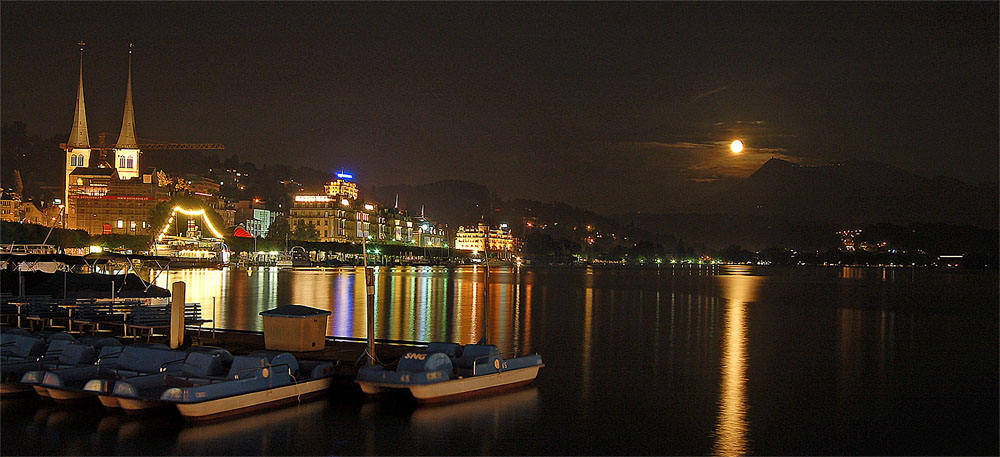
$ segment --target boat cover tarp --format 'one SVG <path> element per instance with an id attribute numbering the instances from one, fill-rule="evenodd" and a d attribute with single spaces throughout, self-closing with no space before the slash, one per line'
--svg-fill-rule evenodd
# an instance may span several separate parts
<path id="1" fill-rule="evenodd" d="M 65 281 L 66 298 L 111 298 L 112 281 L 114 283 L 116 298 L 165 298 L 170 297 L 170 292 L 166 289 L 153 285 L 146 286 L 136 274 L 121 275 L 27 272 L 20 272 L 21 276 L 24 280 L 26 295 L 48 295 L 61 299 Z M 18 272 L 14 271 L 3 270 L 0 277 L 0 289 L 5 293 L 18 294 Z"/>

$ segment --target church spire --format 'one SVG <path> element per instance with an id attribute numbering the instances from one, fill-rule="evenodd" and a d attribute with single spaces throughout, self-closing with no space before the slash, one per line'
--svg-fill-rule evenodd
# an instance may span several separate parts
<path id="1" fill-rule="evenodd" d="M 134 130 L 134 119 L 132 99 L 131 80 L 131 64 L 132 48 L 133 46 L 130 42 L 129 49 L 128 77 L 123 122 L 120 134 L 116 146 L 119 149 L 137 149 L 138 147 Z"/>
<path id="2" fill-rule="evenodd" d="M 81 40 L 78 44 L 80 45 L 80 62 L 79 81 L 76 107 L 73 124 L 67 145 L 69 149 L 80 148 L 90 148 L 89 137 L 86 118 L 85 107 L 83 84 L 83 51 L 85 43 Z"/>

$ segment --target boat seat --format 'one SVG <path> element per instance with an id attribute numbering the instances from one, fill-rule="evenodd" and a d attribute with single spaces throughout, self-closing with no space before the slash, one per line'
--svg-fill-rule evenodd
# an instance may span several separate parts
<path id="1" fill-rule="evenodd" d="M 288 373 L 294 376 L 298 373 L 299 369 L 298 361 L 292 354 L 288 353 L 281 353 L 273 357 L 270 362 L 271 366 L 288 365 Z"/>
<path id="2" fill-rule="evenodd" d="M 452 359 L 445 354 L 440 352 L 416 351 L 404 354 L 400 359 L 397 365 L 396 371 L 414 373 L 440 371 L 444 371 L 450 375 L 453 369 Z"/>
<path id="3" fill-rule="evenodd" d="M 163 368 L 171 364 L 185 359 L 186 354 L 182 352 L 142 347 L 128 346 L 122 350 L 121 354 L 118 358 L 115 367 L 119 371 L 121 375 L 129 376 L 137 374 L 150 373 L 158 373 Z"/>
<path id="4" fill-rule="evenodd" d="M 102 346 L 99 351 L 98 357 L 95 363 L 102 366 L 113 366 L 117 363 L 117 359 L 120 355 L 124 348 L 119 341 L 119 345 L 110 345 L 110 344 Z"/>
<path id="5" fill-rule="evenodd" d="M 431 353 L 442 353 L 452 358 L 460 357 L 463 348 L 461 344 L 446 342 L 429 342 L 426 352 Z"/>
<path id="6" fill-rule="evenodd" d="M 181 372 L 183 376 L 193 376 L 197 377 L 216 376 L 221 374 L 223 370 L 223 361 L 221 355 L 205 352 L 191 352 L 186 356 Z"/>
<path id="7" fill-rule="evenodd" d="M 218 357 L 222 364 L 222 365 L 227 367 L 231 365 L 233 361 L 233 355 L 227 350 L 219 347 L 211 346 L 193 345 L 184 351 L 188 353 L 198 352 L 212 355 Z"/>
<path id="8" fill-rule="evenodd" d="M 235 356 L 228 372 L 227 378 L 232 379 L 236 379 L 244 374 L 254 370 L 258 370 L 267 364 L 267 359 L 261 355 L 251 355 L 247 356 Z"/>
<path id="9" fill-rule="evenodd" d="M 37 338 L 33 336 L 20 335 L 2 334 L 0 337 L 0 360 L 5 361 L 13 361 L 37 358 L 43 354 L 46 348 L 45 342 L 41 338 Z"/>
<path id="10" fill-rule="evenodd" d="M 49 342 L 44 354 L 39 359 L 46 360 L 58 359 L 65 349 L 73 343 L 72 341 L 62 340 L 53 340 Z"/>
<path id="11" fill-rule="evenodd" d="M 464 347 L 462 356 L 454 360 L 454 365 L 459 376 L 467 376 L 478 375 L 497 372 L 496 361 L 501 359 L 499 350 L 496 346 L 492 345 L 469 344 Z"/>
<path id="12" fill-rule="evenodd" d="M 3 360 L 4 364 L 0 364 L 0 369 L 3 373 L 4 382 L 9 382 L 20 378 L 26 370 L 33 369 L 45 369 L 56 366 L 64 359 L 68 360 L 72 363 L 73 359 L 66 355 L 64 349 L 71 345 L 69 341 L 52 341 L 48 345 L 44 352 L 41 356 L 22 359 L 18 359 L 12 358 Z"/>
<path id="13" fill-rule="evenodd" d="M 97 357 L 97 353 L 92 345 L 81 344 L 67 344 L 62 348 L 58 358 L 58 365 L 80 365 L 93 363 Z M 53 341 L 50 346 L 60 343 L 62 341 Z"/>

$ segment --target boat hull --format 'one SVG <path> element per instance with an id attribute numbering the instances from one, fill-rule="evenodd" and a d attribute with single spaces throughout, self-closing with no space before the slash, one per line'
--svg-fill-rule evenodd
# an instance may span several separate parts
<path id="1" fill-rule="evenodd" d="M 366 381 L 357 381 L 365 393 L 373 396 L 383 393 L 387 390 L 409 390 L 410 394 L 419 402 L 426 403 L 448 401 L 471 396 L 487 394 L 511 389 L 530 384 L 536 378 L 540 368 L 545 365 L 537 365 L 528 367 L 491 374 L 466 377 L 428 384 L 412 385 L 402 385 L 394 383 L 385 383 Z"/>
<path id="2" fill-rule="evenodd" d="M 139 413 L 149 411 L 155 409 L 167 407 L 171 405 L 170 403 L 159 401 L 150 401 L 135 399 L 114 397 L 119 405 L 126 413 Z"/>
<path id="3" fill-rule="evenodd" d="M 195 403 L 176 403 L 177 409 L 185 418 L 193 420 L 202 420 L 215 418 L 249 410 L 275 406 L 283 402 L 293 402 L 301 398 L 320 394 L 330 387 L 333 378 L 325 377 L 319 379 L 258 391 Z"/>
<path id="4" fill-rule="evenodd" d="M 52 388 L 47 388 L 47 392 L 52 399 L 62 401 L 77 401 L 86 399 L 96 396 L 92 393 L 88 392 L 76 392 Z"/>
<path id="5" fill-rule="evenodd" d="M 102 405 L 108 408 L 117 408 L 121 407 L 119 398 L 108 395 L 99 395 L 98 397 Z"/>

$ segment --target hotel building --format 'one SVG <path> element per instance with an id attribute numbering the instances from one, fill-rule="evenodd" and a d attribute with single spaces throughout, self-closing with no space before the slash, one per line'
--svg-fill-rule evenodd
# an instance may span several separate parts
<path id="1" fill-rule="evenodd" d="M 340 173 L 337 180 L 327 183 L 325 187 L 326 195 L 302 194 L 295 195 L 290 214 L 289 225 L 293 231 L 302 224 L 311 225 L 316 229 L 318 241 L 360 242 L 365 237 L 373 241 L 406 244 L 423 247 L 444 247 L 446 242 L 445 227 L 421 216 L 412 217 L 396 208 L 380 208 L 376 203 L 366 202 L 357 199 L 357 188 L 355 183 L 348 181 L 352 176 Z"/>
<path id="2" fill-rule="evenodd" d="M 485 251 L 486 245 L 486 240 L 489 239 L 489 251 L 492 253 L 499 253 L 500 258 L 508 258 L 515 252 L 519 251 L 519 246 L 517 238 L 513 237 L 509 229 L 503 228 L 492 229 L 484 223 L 480 223 L 476 226 L 472 227 L 459 227 L 456 236 L 454 245 L 456 250 L 465 250 L 472 251 L 476 253 Z"/>

